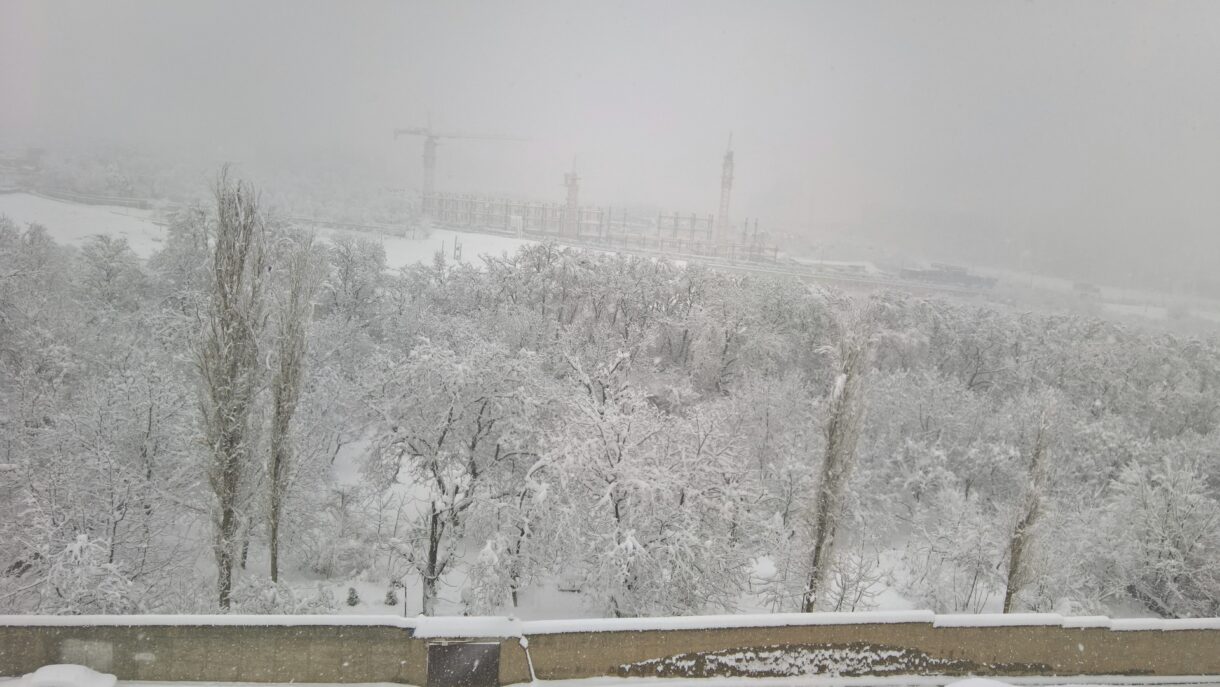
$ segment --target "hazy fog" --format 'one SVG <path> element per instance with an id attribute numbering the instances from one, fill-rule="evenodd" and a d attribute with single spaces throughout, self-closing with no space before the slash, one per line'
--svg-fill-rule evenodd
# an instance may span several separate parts
<path id="1" fill-rule="evenodd" d="M 1220 2 L 552 2 L 548 3 L 16 2 L 0 3 L 0 147 L 39 145 L 50 148 L 110 142 L 211 159 L 358 159 L 384 174 L 385 184 L 418 189 L 420 142 L 390 137 L 393 128 L 432 121 L 437 129 L 516 134 L 529 142 L 444 142 L 440 152 L 438 188 L 562 198 L 562 173 L 576 160 L 587 199 L 604 204 L 644 203 L 686 211 L 715 212 L 720 160 L 730 130 L 738 153 L 734 216 L 758 216 L 770 227 L 824 237 L 831 232 L 924 246 L 928 253 L 1068 271 L 1087 279 L 1114 280 L 1142 268 L 1170 280 L 1209 275 L 1220 248 Z"/>

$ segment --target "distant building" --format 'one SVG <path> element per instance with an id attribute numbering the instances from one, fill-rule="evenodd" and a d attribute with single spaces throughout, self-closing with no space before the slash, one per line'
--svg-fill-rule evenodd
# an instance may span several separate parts
<path id="1" fill-rule="evenodd" d="M 966 268 L 958 266 L 934 263 L 928 268 L 902 268 L 899 273 L 900 278 L 907 280 L 934 284 L 977 289 L 986 289 L 993 288 L 998 281 L 994 278 L 973 274 Z"/>
<path id="2" fill-rule="evenodd" d="M 931 263 L 932 270 L 950 274 L 955 274 L 964 275 L 969 273 L 968 268 L 944 263 Z"/>

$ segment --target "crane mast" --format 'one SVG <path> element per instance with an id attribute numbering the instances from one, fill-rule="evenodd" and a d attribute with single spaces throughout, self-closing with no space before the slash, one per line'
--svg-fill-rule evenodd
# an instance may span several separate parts
<path id="1" fill-rule="evenodd" d="M 519 137 L 495 134 L 445 133 L 434 131 L 430 124 L 425 127 L 414 127 L 394 129 L 395 140 L 401 136 L 418 136 L 423 138 L 423 171 L 421 189 L 421 209 L 423 217 L 431 217 L 435 211 L 435 178 L 437 147 L 440 139 L 493 140 L 522 141 L 527 139 Z"/>

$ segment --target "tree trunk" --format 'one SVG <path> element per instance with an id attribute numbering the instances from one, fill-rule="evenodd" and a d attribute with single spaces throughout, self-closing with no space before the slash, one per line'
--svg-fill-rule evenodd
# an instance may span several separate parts
<path id="1" fill-rule="evenodd" d="M 1022 571 L 1022 560 L 1026 539 L 1026 528 L 1029 523 L 1028 515 L 1017 527 L 1010 541 L 1009 550 L 1009 566 L 1002 612 L 1007 613 L 1012 612 L 1016 594 L 1020 587 L 1020 575 Z"/>
<path id="2" fill-rule="evenodd" d="M 270 437 L 271 448 L 269 515 L 270 578 L 274 582 L 279 580 L 279 533 L 285 496 L 287 491 L 292 459 L 291 426 L 303 381 L 306 350 L 306 330 L 316 284 L 311 263 L 313 239 L 311 235 L 295 248 L 289 264 L 286 300 L 279 307 L 278 348 L 278 365 L 272 385 L 273 416 Z"/>
<path id="3" fill-rule="evenodd" d="M 250 541 L 250 532 L 249 527 L 246 527 L 243 532 L 240 560 L 240 568 L 245 571 L 247 565 Z"/>
<path id="4" fill-rule="evenodd" d="M 280 582 L 280 526 L 278 522 L 271 526 L 271 582 Z"/>
<path id="5" fill-rule="evenodd" d="M 437 584 L 440 572 L 439 553 L 443 524 L 441 520 L 441 513 L 437 511 L 436 504 L 432 503 L 429 527 L 429 545 L 425 567 L 422 577 L 422 608 L 421 613 L 426 616 L 434 615 Z"/>
<path id="6" fill-rule="evenodd" d="M 807 613 L 816 611 L 819 593 L 824 589 L 832 564 L 835 536 L 842 509 L 843 492 L 855 460 L 856 446 L 864 412 L 862 378 L 868 350 L 866 342 L 849 342 L 845 346 L 840 376 L 833 394 L 826 431 L 827 441 L 813 522 L 813 540 L 808 579 L 802 598 L 802 611 Z"/>
<path id="7" fill-rule="evenodd" d="M 220 525 L 216 547 L 216 553 L 218 568 L 218 602 L 222 611 L 229 611 L 231 599 L 233 560 L 233 547 L 237 532 L 238 520 L 235 506 L 235 498 L 221 498 Z M 237 480 L 235 467 L 230 467 L 226 472 L 225 484 L 227 493 L 235 493 Z"/>
<path id="8" fill-rule="evenodd" d="M 271 477 L 269 507 L 269 554 L 270 578 L 272 582 L 278 582 L 279 572 L 279 530 L 282 508 L 282 492 L 281 487 L 285 465 L 287 461 L 284 455 L 286 447 L 280 445 L 281 439 L 273 429 L 270 472 Z M 276 422 L 277 418 L 273 420 L 273 427 Z"/>
<path id="9" fill-rule="evenodd" d="M 271 478 L 268 521 L 269 531 L 269 554 L 270 578 L 272 582 L 278 582 L 279 574 L 279 535 L 283 504 L 284 485 L 286 468 L 289 459 L 286 438 L 274 429 L 281 419 L 277 416 L 273 420 L 273 424 L 270 474 Z"/>
<path id="10" fill-rule="evenodd" d="M 1025 554 L 1032 528 L 1036 525 L 1041 515 L 1043 494 L 1047 486 L 1047 421 L 1045 408 L 1039 418 L 1029 467 L 1030 487 L 1024 511 L 1014 530 L 1009 542 L 1009 564 L 1002 612 L 1007 613 L 1012 612 L 1026 573 L 1024 564 Z"/>

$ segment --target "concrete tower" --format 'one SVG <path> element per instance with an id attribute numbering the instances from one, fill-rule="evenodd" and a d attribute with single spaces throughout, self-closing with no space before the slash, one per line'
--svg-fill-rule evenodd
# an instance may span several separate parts
<path id="1" fill-rule="evenodd" d="M 716 228 L 714 240 L 718 242 L 727 240 L 731 234 L 731 224 L 729 215 L 730 209 L 730 203 L 734 169 L 734 156 L 732 148 L 732 134 L 730 134 L 727 149 L 723 159 L 722 170 L 722 183 L 719 210 L 716 220 Z"/>
<path id="2" fill-rule="evenodd" d="M 574 159 L 571 173 L 564 174 L 564 184 L 567 189 L 564 223 L 562 234 L 575 237 L 579 232 L 580 213 L 579 190 L 580 178 L 577 174 L 575 160 Z"/>

